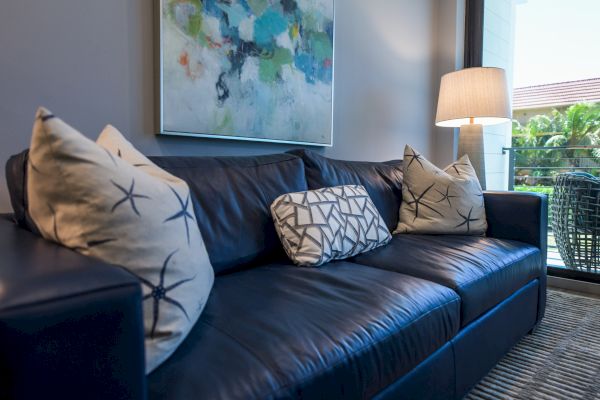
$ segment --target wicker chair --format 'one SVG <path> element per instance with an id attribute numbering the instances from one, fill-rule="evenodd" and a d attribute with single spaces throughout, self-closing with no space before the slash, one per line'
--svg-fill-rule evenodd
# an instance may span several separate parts
<path id="1" fill-rule="evenodd" d="M 552 219 L 552 224 L 557 246 L 566 266 L 573 269 L 596 273 L 600 272 L 600 179 L 584 173 L 566 173 L 558 176 L 556 182 L 551 203 Z"/>

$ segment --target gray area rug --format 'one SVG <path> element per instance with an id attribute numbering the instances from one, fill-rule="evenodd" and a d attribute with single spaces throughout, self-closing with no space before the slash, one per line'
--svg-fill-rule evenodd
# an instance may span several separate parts
<path id="1" fill-rule="evenodd" d="M 466 400 L 517 399 L 567 399 L 600 400 L 600 299 L 553 290 L 549 290 L 547 308 L 544 320 L 533 335 L 526 336 L 501 361 L 465 398 Z"/>

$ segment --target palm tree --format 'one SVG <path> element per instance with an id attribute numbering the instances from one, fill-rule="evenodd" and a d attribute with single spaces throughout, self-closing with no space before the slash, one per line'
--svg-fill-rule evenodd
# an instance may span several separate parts
<path id="1" fill-rule="evenodd" d="M 524 126 L 517 121 L 513 121 L 513 147 L 566 147 L 600 145 L 600 103 L 577 103 L 562 111 L 554 109 L 550 115 L 537 115 L 531 118 Z M 563 152 L 550 150 L 542 151 L 523 151 L 517 152 L 518 157 L 516 161 L 518 166 L 531 166 L 531 171 L 521 171 L 529 175 L 547 176 L 547 172 L 542 169 L 535 170 L 535 167 L 546 167 L 565 168 L 580 167 L 583 160 L 591 160 L 600 157 L 600 149 L 570 149 Z M 592 163 L 596 166 L 597 162 Z"/>
<path id="2" fill-rule="evenodd" d="M 600 103 L 577 103 L 567 108 L 564 113 L 553 111 L 554 118 L 561 130 L 547 140 L 545 145 L 550 147 L 561 146 L 571 147 L 580 146 L 591 146 L 600 144 Z M 565 151 L 565 156 L 570 160 L 569 164 L 576 167 L 581 167 L 584 160 L 590 160 L 590 157 L 598 157 L 600 154 L 600 149 L 586 150 L 580 150 L 570 149 Z"/>
<path id="3" fill-rule="evenodd" d="M 557 110 L 553 110 L 552 115 L 553 124 L 557 129 L 554 135 L 548 139 L 545 145 L 550 147 L 561 146 L 569 146 L 567 147 L 590 145 L 598 145 L 600 133 L 600 103 L 577 103 L 567 108 L 564 113 Z"/>

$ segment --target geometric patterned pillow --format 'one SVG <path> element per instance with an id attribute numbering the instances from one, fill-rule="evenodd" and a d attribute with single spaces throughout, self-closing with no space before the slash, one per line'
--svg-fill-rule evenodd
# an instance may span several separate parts
<path id="1" fill-rule="evenodd" d="M 29 197 L 29 210 L 33 220 L 44 238 L 57 242 L 78 252 L 125 268 L 139 278 L 143 292 L 143 303 L 146 357 L 146 373 L 150 372 L 171 355 L 186 336 L 204 308 L 214 280 L 214 274 L 193 212 L 189 188 L 185 182 L 163 171 L 159 173 L 145 157 L 134 164 L 124 159 L 126 153 L 114 153 L 88 139 L 45 109 L 39 109 L 36 115 L 29 156 L 27 188 Z"/>
<path id="2" fill-rule="evenodd" d="M 295 264 L 302 266 L 318 266 L 333 260 L 345 259 L 388 243 L 391 239 L 390 232 L 364 187 L 359 185 L 347 185 L 309 191 L 286 194 L 277 198 L 271 206 L 271 211 L 279 237 L 288 256 Z"/>
<path id="3" fill-rule="evenodd" d="M 403 200 L 400 210 L 400 220 L 397 228 L 394 233 L 477 235 L 484 235 L 487 230 L 487 225 L 482 188 L 467 155 L 464 156 L 444 169 L 439 169 L 411 147 L 406 145 L 404 155 L 404 163 Z"/>

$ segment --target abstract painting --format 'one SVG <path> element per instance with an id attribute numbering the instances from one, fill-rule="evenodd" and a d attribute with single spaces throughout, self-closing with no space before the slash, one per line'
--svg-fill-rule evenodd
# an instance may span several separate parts
<path id="1" fill-rule="evenodd" d="M 184 135 L 309 144 L 327 146 L 332 144 L 334 21 L 334 0 L 159 0 L 160 60 L 160 134 Z"/>

